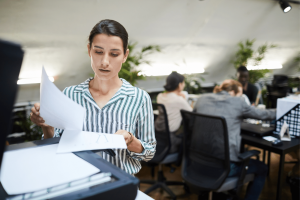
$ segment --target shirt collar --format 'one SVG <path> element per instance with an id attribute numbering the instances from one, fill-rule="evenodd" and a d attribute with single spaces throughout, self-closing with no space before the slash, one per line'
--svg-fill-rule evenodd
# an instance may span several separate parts
<path id="1" fill-rule="evenodd" d="M 119 79 L 121 79 L 123 83 L 121 87 L 118 91 L 117 93 L 120 93 L 122 95 L 131 96 L 135 96 L 135 87 L 133 86 L 128 82 L 125 79 L 121 78 Z M 83 92 L 88 91 L 89 94 L 89 83 L 93 78 L 92 76 L 85 81 L 76 86 L 76 89 L 75 87 L 74 92 Z"/>
<path id="2" fill-rule="evenodd" d="M 223 90 L 224 91 L 220 91 L 219 93 L 216 94 L 226 95 L 230 95 L 227 91 Z"/>

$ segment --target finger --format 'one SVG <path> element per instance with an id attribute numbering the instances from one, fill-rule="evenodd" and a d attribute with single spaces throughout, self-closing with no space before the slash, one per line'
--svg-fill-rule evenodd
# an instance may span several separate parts
<path id="1" fill-rule="evenodd" d="M 35 103 L 34 106 L 37 112 L 38 111 L 40 110 L 40 103 Z"/>
<path id="2" fill-rule="evenodd" d="M 39 111 L 41 109 L 39 108 L 41 107 L 37 106 L 35 107 L 36 111 Z"/>
<path id="3" fill-rule="evenodd" d="M 123 134 L 124 130 L 120 129 L 121 130 L 119 130 L 114 134 Z"/>
<path id="4" fill-rule="evenodd" d="M 36 111 L 35 107 L 32 107 L 31 110 L 34 114 Z"/>

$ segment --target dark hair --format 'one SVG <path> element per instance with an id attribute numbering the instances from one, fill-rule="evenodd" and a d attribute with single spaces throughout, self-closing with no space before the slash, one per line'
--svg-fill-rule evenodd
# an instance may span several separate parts
<path id="1" fill-rule="evenodd" d="M 237 72 L 248 72 L 248 69 L 244 66 L 241 65 L 238 69 L 237 67 Z"/>
<path id="2" fill-rule="evenodd" d="M 228 91 L 226 92 L 233 91 L 236 95 L 239 91 L 238 87 L 242 87 L 241 83 L 235 80 L 229 79 L 224 81 L 223 82 L 219 87 L 218 85 L 214 87 L 213 93 L 218 93 L 222 91 Z"/>
<path id="3" fill-rule="evenodd" d="M 126 52 L 128 44 L 128 34 L 125 28 L 118 22 L 113 20 L 107 19 L 103 20 L 102 20 L 95 25 L 91 31 L 89 37 L 89 41 L 90 49 L 92 44 L 94 36 L 98 34 L 105 34 L 109 36 L 111 35 L 120 37 L 123 43 L 123 46 L 124 54 L 126 54 Z"/>
<path id="4" fill-rule="evenodd" d="M 166 91 L 172 91 L 176 90 L 179 84 L 180 83 L 184 81 L 184 76 L 176 72 L 173 72 L 167 77 L 166 81 L 166 85 L 164 87 Z"/>

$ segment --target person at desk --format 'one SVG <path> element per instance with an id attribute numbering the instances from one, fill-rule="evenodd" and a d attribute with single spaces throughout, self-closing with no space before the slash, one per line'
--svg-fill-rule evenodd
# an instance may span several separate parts
<path id="1" fill-rule="evenodd" d="M 191 106 L 187 102 L 185 94 L 182 92 L 185 86 L 184 80 L 184 76 L 176 72 L 172 72 L 167 78 L 165 88 L 166 92 L 158 94 L 157 99 L 157 103 L 164 105 L 166 109 L 171 137 L 171 147 L 170 152 L 172 153 L 177 151 L 179 146 L 181 143 L 182 139 L 176 136 L 176 133 L 180 127 L 182 118 L 180 111 L 181 109 L 185 110 L 192 111 Z M 159 131 L 164 131 L 165 121 L 164 123 L 164 118 L 162 112 L 158 117 L 155 122 L 155 128 Z"/>
<path id="2" fill-rule="evenodd" d="M 251 118 L 264 120 L 268 120 L 275 119 L 276 115 L 276 112 L 272 110 L 261 110 L 247 104 L 241 96 L 242 92 L 239 88 L 241 85 L 238 81 L 232 80 L 225 80 L 220 86 L 216 86 L 212 94 L 205 94 L 200 96 L 196 103 L 194 108 L 194 112 L 212 115 L 223 116 L 226 120 L 228 131 L 229 140 L 230 162 L 231 160 L 229 177 L 237 176 L 240 174 L 242 166 L 239 162 L 238 156 L 240 151 L 241 138 L 240 134 L 242 118 Z M 247 173 L 255 173 L 255 178 L 253 182 L 249 183 L 245 199 L 249 199 L 254 200 L 258 198 L 263 188 L 268 169 L 265 164 L 257 160 L 250 159 L 248 167 Z"/>
<path id="3" fill-rule="evenodd" d="M 113 164 L 130 174 L 135 174 L 139 172 L 141 168 L 140 160 L 148 161 L 152 159 L 156 150 L 156 141 L 154 132 L 153 111 L 150 97 L 146 92 L 133 86 L 125 80 L 118 77 L 118 74 L 129 53 L 128 44 L 128 35 L 126 29 L 119 23 L 113 20 L 106 19 L 101 21 L 94 26 L 89 35 L 89 43 L 87 46 L 88 53 L 91 60 L 91 66 L 95 74 L 94 77 L 89 78 L 81 84 L 65 88 L 63 93 L 77 103 L 84 107 L 86 111 L 86 117 L 83 126 L 83 131 L 106 133 L 123 135 L 128 149 L 114 149 L 115 157 L 111 156 L 102 150 L 102 157 Z M 42 117 L 39 116 L 40 105 L 37 102 L 32 109 L 30 120 L 42 128 L 45 138 L 60 137 L 64 130 L 54 128 L 46 124 Z"/>
<path id="4" fill-rule="evenodd" d="M 256 100 L 258 92 L 258 90 L 256 86 L 250 83 L 249 82 L 249 73 L 248 69 L 244 66 L 240 66 L 237 70 L 237 75 L 238 81 L 242 84 L 243 90 L 243 94 L 245 94 L 249 99 L 251 104 L 254 104 Z"/>

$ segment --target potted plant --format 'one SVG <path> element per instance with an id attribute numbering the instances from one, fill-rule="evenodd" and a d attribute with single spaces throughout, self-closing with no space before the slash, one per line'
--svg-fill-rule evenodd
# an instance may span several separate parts
<path id="1" fill-rule="evenodd" d="M 235 54 L 235 59 L 231 62 L 233 63 L 235 68 L 237 69 L 240 65 L 246 66 L 250 62 L 248 61 L 252 61 L 254 66 L 258 66 L 265 57 L 265 55 L 269 49 L 277 47 L 277 45 L 271 45 L 265 44 L 258 47 L 257 50 L 254 50 L 253 45 L 255 41 L 255 39 L 251 40 L 247 39 L 246 41 L 242 41 L 237 44 L 239 48 Z M 264 69 L 260 70 L 249 70 L 249 82 L 254 84 L 256 82 L 261 78 L 263 78 L 267 73 L 272 72 L 268 69 Z"/>
<path id="2" fill-rule="evenodd" d="M 160 46 L 156 45 L 151 45 L 145 46 L 139 51 L 133 51 L 136 47 L 137 43 L 129 43 L 128 47 L 129 51 L 129 54 L 125 63 L 122 64 L 122 67 L 119 73 L 119 78 L 123 78 L 129 82 L 133 85 L 135 85 L 137 80 L 145 79 L 143 78 L 145 77 L 142 73 L 141 75 L 141 71 L 137 69 L 138 66 L 142 64 L 149 64 L 150 66 L 151 62 L 149 60 L 145 59 L 145 56 L 155 52 L 159 52 L 161 51 Z"/>

